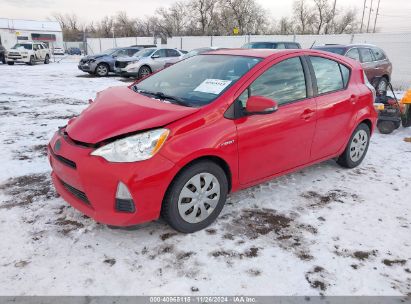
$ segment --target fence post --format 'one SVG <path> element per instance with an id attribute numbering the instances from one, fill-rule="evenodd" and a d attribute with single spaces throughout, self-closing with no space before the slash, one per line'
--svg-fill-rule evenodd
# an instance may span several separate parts
<path id="1" fill-rule="evenodd" d="M 353 34 L 351 35 L 351 39 L 350 43 L 352 44 L 353 43 L 355 34 Z"/>
<path id="2" fill-rule="evenodd" d="M 294 33 L 293 38 L 293 42 L 296 42 L 296 35 Z"/>
<path id="3" fill-rule="evenodd" d="M 183 37 L 180 37 L 180 48 L 182 51 L 183 47 Z"/>
<path id="4" fill-rule="evenodd" d="M 99 53 L 103 52 L 102 51 L 101 42 L 101 38 L 99 38 Z"/>

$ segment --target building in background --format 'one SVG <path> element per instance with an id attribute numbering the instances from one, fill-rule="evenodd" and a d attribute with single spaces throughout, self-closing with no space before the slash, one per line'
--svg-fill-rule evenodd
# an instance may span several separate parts
<path id="1" fill-rule="evenodd" d="M 50 48 L 57 47 L 63 47 L 63 37 L 62 30 L 59 23 L 54 21 L 42 21 L 24 20 L 0 18 L 0 44 L 4 46 L 7 50 L 20 41 L 39 41 L 47 44 Z"/>

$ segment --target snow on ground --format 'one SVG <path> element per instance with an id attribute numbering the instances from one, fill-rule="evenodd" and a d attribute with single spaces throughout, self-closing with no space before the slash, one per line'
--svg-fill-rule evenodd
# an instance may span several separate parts
<path id="1" fill-rule="evenodd" d="M 411 143 L 403 140 L 411 136 L 411 129 L 400 129 L 389 135 L 374 134 L 367 158 L 360 167 L 353 170 L 342 169 L 332 160 L 231 195 L 217 222 L 207 229 L 191 235 L 177 234 L 161 220 L 138 226 L 133 230 L 111 229 L 83 216 L 58 197 L 50 183 L 50 169 L 46 156 L 46 144 L 58 126 L 64 125 L 69 118 L 80 113 L 87 105 L 87 100 L 94 97 L 96 92 L 110 86 L 127 85 L 116 77 L 94 78 L 77 70 L 75 61 L 32 66 L 18 65 L 14 66 L 0 65 L 0 232 L 0 295 L 138 295 L 189 294 L 306 295 L 411 295 Z"/>

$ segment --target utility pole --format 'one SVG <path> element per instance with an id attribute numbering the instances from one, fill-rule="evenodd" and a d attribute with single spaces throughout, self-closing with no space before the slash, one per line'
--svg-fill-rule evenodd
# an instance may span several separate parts
<path id="1" fill-rule="evenodd" d="M 363 26 L 365 14 L 366 4 L 367 0 L 364 0 L 363 10 L 361 24 L 360 32 L 361 34 L 363 30 Z"/>
<path id="2" fill-rule="evenodd" d="M 367 34 L 369 32 L 369 28 L 371 17 L 373 4 L 373 0 L 371 0 L 371 3 L 369 13 L 367 28 L 367 32 L 366 30 Z"/>
<path id="3" fill-rule="evenodd" d="M 378 18 L 380 4 L 380 0 L 378 0 L 377 10 L 376 12 L 374 24 L 373 33 L 377 32 L 376 31 L 377 18 Z"/>

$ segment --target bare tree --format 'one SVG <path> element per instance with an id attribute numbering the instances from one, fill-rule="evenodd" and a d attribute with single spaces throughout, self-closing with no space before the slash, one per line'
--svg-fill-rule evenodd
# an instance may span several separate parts
<path id="1" fill-rule="evenodd" d="M 296 31 L 301 34 L 308 34 L 312 33 L 312 26 L 314 22 L 314 15 L 312 7 L 308 6 L 305 0 L 297 0 L 294 2 L 293 9 L 294 16 L 296 23 Z"/>
<path id="2" fill-rule="evenodd" d="M 218 0 L 192 0 L 187 4 L 191 9 L 193 13 L 193 16 L 199 25 L 199 34 L 202 35 L 212 34 L 212 29 L 214 28 L 213 24 L 217 21 L 218 16 L 217 15 L 218 4 Z"/>

